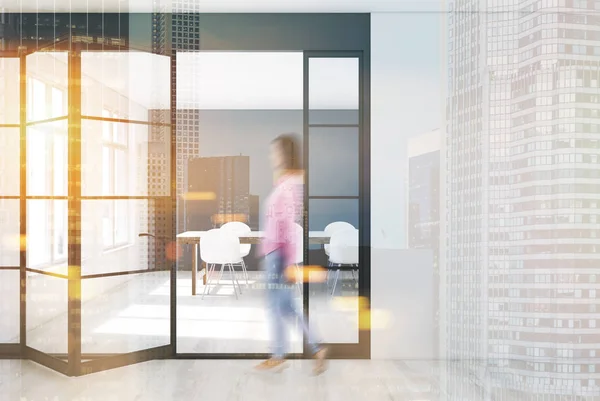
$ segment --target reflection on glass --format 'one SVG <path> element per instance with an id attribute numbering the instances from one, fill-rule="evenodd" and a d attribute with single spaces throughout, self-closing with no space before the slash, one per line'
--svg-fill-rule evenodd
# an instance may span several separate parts
<path id="1" fill-rule="evenodd" d="M 27 272 L 26 324 L 27 332 L 27 346 L 48 354 L 67 354 L 68 336 L 68 280 L 31 272 Z"/>
<path id="2" fill-rule="evenodd" d="M 20 92 L 19 88 L 20 74 L 20 60 L 17 58 L 0 58 L 0 91 L 3 95 L 0 99 L 0 124 L 18 124 L 20 121 Z"/>
<path id="3" fill-rule="evenodd" d="M 344 235 L 339 243 L 335 238 L 327 247 L 311 244 L 309 255 L 309 265 L 328 266 L 328 273 L 326 283 L 319 282 L 315 278 L 311 278 L 309 286 L 310 302 L 310 315 L 311 324 L 317 325 L 325 343 L 358 343 L 359 324 L 358 320 L 359 314 L 358 281 L 360 270 L 358 263 L 358 234 L 351 235 Z M 348 223 L 357 228 L 359 215 L 358 199 L 310 199 L 309 204 L 309 222 L 311 231 L 324 231 L 331 223 L 340 222 Z M 335 229 L 330 235 L 335 235 Z"/>
<path id="4" fill-rule="evenodd" d="M 19 128 L 0 128 L 0 196 L 18 196 L 20 191 L 20 137 Z"/>
<path id="5" fill-rule="evenodd" d="M 309 132 L 309 196 L 359 196 L 359 141 L 358 128 L 311 128 Z"/>
<path id="6" fill-rule="evenodd" d="M 358 124 L 359 96 L 359 58 L 309 58 L 309 124 Z"/>
<path id="7" fill-rule="evenodd" d="M 145 269 L 149 269 L 149 261 L 154 261 L 157 256 L 154 252 L 157 246 L 163 254 L 167 245 L 164 238 L 140 237 L 142 233 L 158 234 L 157 229 L 164 230 L 164 236 L 170 235 L 169 228 L 170 213 L 163 202 L 155 202 L 151 200 L 86 200 L 82 201 L 82 275 L 88 275 Z"/>
<path id="8" fill-rule="evenodd" d="M 20 266 L 20 215 L 19 200 L 7 199 L 0 199 L 0 227 L 3 227 L 0 231 L 0 266 Z"/>
<path id="9" fill-rule="evenodd" d="M 20 274 L 18 270 L 6 270 L 0 272 L 0 316 L 3 316 L 0 320 L 0 343 L 18 343 L 20 340 L 20 314 L 19 309 L 20 289 L 19 282 Z"/>
<path id="10" fill-rule="evenodd" d="M 342 125 L 359 125 L 359 109 L 354 110 L 309 110 L 309 124 L 314 125 L 331 125 L 335 124 Z"/>
<path id="11" fill-rule="evenodd" d="M 165 196 L 170 194 L 170 127 L 158 127 L 139 124 L 89 120 L 83 119 L 82 124 L 82 195 L 87 196 Z"/>
<path id="12" fill-rule="evenodd" d="M 177 150 L 178 154 L 177 187 L 183 189 L 186 207 L 179 207 L 178 214 L 183 222 L 179 231 L 218 227 L 229 218 L 242 219 L 254 230 L 260 230 L 260 204 L 264 203 L 273 186 L 273 171 L 269 158 L 270 142 L 283 133 L 302 133 L 303 113 L 302 109 L 303 63 L 302 53 L 221 53 L 185 53 L 177 58 L 177 72 L 183 71 L 188 78 L 178 79 L 178 102 L 185 100 L 177 111 Z M 254 244 L 244 259 L 248 270 L 248 287 L 239 266 L 235 267 L 242 289 L 239 302 L 235 302 L 231 274 L 226 272 L 217 285 L 217 275 L 207 297 L 191 296 L 191 252 L 185 253 L 178 266 L 177 278 L 177 336 L 178 352 L 201 353 L 268 353 L 270 348 L 269 320 L 265 306 L 264 278 Z M 289 325 L 290 352 L 302 352 L 302 334 L 299 327 Z M 201 294 L 205 288 L 200 273 L 197 282 L 197 293 Z M 300 291 L 297 292 L 298 300 L 301 309 Z"/>
<path id="13" fill-rule="evenodd" d="M 130 275 L 103 278 L 83 279 L 82 284 L 82 353 L 126 353 L 170 344 L 170 275 L 169 271 Z"/>
<path id="14" fill-rule="evenodd" d="M 170 57 L 147 53 L 132 52 L 82 52 L 81 58 L 82 80 L 82 115 L 87 116 L 119 118 L 140 121 L 149 121 L 148 111 L 153 109 L 160 110 L 170 110 Z"/>
<path id="15" fill-rule="evenodd" d="M 359 209 L 358 199 L 310 199 L 309 204 L 309 230 L 314 231 L 323 231 L 328 224 L 339 221 L 348 222 L 358 229 Z"/>
<path id="16" fill-rule="evenodd" d="M 67 196 L 67 144 L 68 140 L 67 123 L 67 119 L 53 122 L 38 124 L 27 127 L 27 194 L 31 196 Z"/>
<path id="17" fill-rule="evenodd" d="M 65 52 L 37 52 L 27 56 L 27 91 L 28 95 L 27 106 L 27 117 L 28 121 L 37 121 L 65 116 L 67 108 L 68 72 L 68 54 Z"/>
<path id="18" fill-rule="evenodd" d="M 67 212 L 68 200 L 41 200 L 35 199 L 27 201 L 27 260 L 29 268 L 48 270 L 61 273 L 66 275 L 65 267 L 67 263 L 67 257 L 68 235 L 67 224 L 68 214 Z"/>

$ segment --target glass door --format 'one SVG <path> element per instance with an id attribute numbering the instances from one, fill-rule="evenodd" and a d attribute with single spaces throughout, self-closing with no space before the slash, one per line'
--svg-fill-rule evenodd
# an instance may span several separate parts
<path id="1" fill-rule="evenodd" d="M 367 283 L 369 264 L 367 258 L 368 233 L 365 227 L 369 216 L 364 213 L 368 193 L 363 176 L 368 171 L 364 157 L 365 148 L 364 123 L 362 53 L 332 52 L 306 52 L 304 64 L 304 136 L 305 164 L 307 168 L 307 188 L 305 196 L 305 240 L 309 245 L 306 251 L 305 265 L 326 267 L 327 275 L 326 280 L 320 280 L 321 272 L 316 273 L 305 283 L 304 304 L 309 316 L 309 323 L 320 336 L 323 342 L 330 346 L 333 357 L 356 358 L 369 356 L 369 312 Z"/>
<path id="2" fill-rule="evenodd" d="M 24 198 L 25 217 L 21 221 L 21 231 L 26 247 L 22 260 L 25 310 L 24 317 L 25 331 L 20 335 L 26 346 L 26 357 L 63 373 L 67 373 L 73 363 L 70 350 L 72 344 L 69 334 L 69 326 L 73 324 L 70 311 L 74 298 L 71 293 L 74 286 L 68 266 L 73 264 L 69 246 L 68 215 L 69 177 L 68 173 L 69 131 L 70 56 L 68 52 L 51 50 L 27 54 L 25 58 L 25 91 L 20 94 L 25 97 L 25 140 L 21 155 L 25 160 L 25 174 L 21 176 L 21 191 Z"/>
<path id="3" fill-rule="evenodd" d="M 259 205 L 264 205 L 273 187 L 273 172 L 269 157 L 270 143 L 282 133 L 294 133 L 301 139 L 303 116 L 303 53 L 298 51 L 247 51 L 196 51 L 177 53 L 177 142 L 178 194 L 182 201 L 179 210 L 178 233 L 205 231 L 233 224 L 255 234 L 265 229 Z M 239 256 L 244 262 L 223 266 L 213 259 L 201 241 L 185 245 L 184 257 L 178 262 L 177 281 L 177 357 L 194 358 L 266 358 L 270 351 L 270 321 L 267 303 L 266 279 L 257 242 L 251 243 L 242 235 Z M 288 326 L 289 354 L 296 356 L 302 355 L 303 341 L 300 325 Z M 301 287 L 294 294 L 298 307 L 302 307 Z"/>
<path id="4" fill-rule="evenodd" d="M 174 224 L 171 191 L 171 57 L 135 51 L 125 51 L 84 51 L 80 52 L 81 88 L 81 197 L 80 212 L 81 231 L 80 236 L 81 329 L 80 333 L 81 371 L 86 373 L 171 355 L 172 258 L 167 251 L 173 243 Z"/>
<path id="5" fill-rule="evenodd" d="M 77 376 L 124 365 L 172 355 L 173 268 L 176 257 L 168 252 L 175 244 L 171 176 L 171 57 L 114 48 L 87 46 L 85 51 L 73 43 L 70 51 L 39 51 L 28 55 L 21 62 L 27 64 L 25 89 L 27 110 L 25 125 L 26 140 L 21 142 L 21 157 L 27 159 L 25 175 L 21 177 L 21 196 L 8 179 L 14 179 L 6 159 L 2 158 L 3 173 L 0 189 L 17 193 L 13 214 L 18 216 L 19 198 L 26 207 L 26 216 L 21 217 L 20 238 L 18 222 L 13 230 L 17 239 L 25 237 L 26 251 L 21 257 L 21 274 L 26 277 L 22 291 L 25 295 L 21 340 L 25 343 L 25 357 L 68 375 Z M 3 248 L 2 260 L 19 259 Z M 13 139 L 7 130 L 2 140 Z M 18 129 L 7 125 L 0 130 Z"/>
<path id="6" fill-rule="evenodd" d="M 0 315 L 4 317 L 0 323 L 0 356 L 13 356 L 19 354 L 20 344 L 20 268 L 21 264 L 20 245 L 21 208 L 20 201 L 20 153 L 21 143 L 20 106 L 21 60 L 18 53 L 12 52 L 0 51 L 0 91 L 3 95 L 0 101 L 0 225 L 3 229 L 0 235 Z"/>

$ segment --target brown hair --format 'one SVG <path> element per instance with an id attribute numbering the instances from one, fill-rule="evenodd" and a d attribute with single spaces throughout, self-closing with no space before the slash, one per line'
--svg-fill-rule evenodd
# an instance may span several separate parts
<path id="1" fill-rule="evenodd" d="M 277 146 L 282 153 L 284 161 L 284 166 L 282 167 L 286 170 L 297 171 L 302 170 L 301 147 L 298 136 L 295 134 L 282 134 L 274 139 L 271 143 Z"/>

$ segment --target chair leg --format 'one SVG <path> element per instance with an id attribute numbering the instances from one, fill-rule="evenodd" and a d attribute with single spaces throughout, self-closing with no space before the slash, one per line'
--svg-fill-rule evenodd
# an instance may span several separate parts
<path id="1" fill-rule="evenodd" d="M 238 278 L 236 274 L 235 268 L 233 264 L 230 264 L 231 268 L 233 272 L 233 275 L 232 282 L 234 279 L 237 284 L 239 291 L 239 292 L 241 296 L 242 292 L 240 284 Z"/>
<path id="2" fill-rule="evenodd" d="M 244 259 L 242 257 L 241 267 L 242 265 L 243 272 L 246 282 L 246 286 L 249 286 L 249 279 L 247 270 Z"/>
<path id="3" fill-rule="evenodd" d="M 241 288 L 239 284 L 237 281 L 237 277 L 235 276 L 235 272 L 232 264 L 228 264 L 228 266 L 232 276 L 232 284 L 236 298 L 237 300 L 238 298 L 238 293 L 236 290 L 236 282 L 237 282 L 238 288 L 240 294 L 241 296 Z"/>
<path id="4" fill-rule="evenodd" d="M 336 274 L 333 287 L 331 294 L 332 298 L 334 296 L 336 287 L 338 282 L 340 273 L 340 269 L 339 268 L 336 272 Z"/>
<path id="5" fill-rule="evenodd" d="M 216 264 L 210 264 L 207 271 L 207 281 L 205 286 L 204 287 L 203 293 L 201 299 L 204 299 L 204 297 L 206 294 L 209 287 L 211 281 L 212 275 L 214 272 L 214 271 Z"/>
<path id="6" fill-rule="evenodd" d="M 221 268 L 219 276 L 217 283 L 217 285 L 219 285 L 223 275 L 224 269 L 224 265 L 221 265 Z"/>

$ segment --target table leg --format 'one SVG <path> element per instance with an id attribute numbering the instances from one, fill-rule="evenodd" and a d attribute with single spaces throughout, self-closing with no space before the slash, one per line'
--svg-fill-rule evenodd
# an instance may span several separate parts
<path id="1" fill-rule="evenodd" d="M 196 296 L 196 283 L 197 279 L 198 261 L 198 255 L 199 247 L 198 243 L 193 245 L 192 266 L 192 296 Z"/>
<path id="2" fill-rule="evenodd" d="M 202 262 L 203 280 L 203 285 L 206 285 L 207 281 L 207 267 L 205 262 Z"/>

